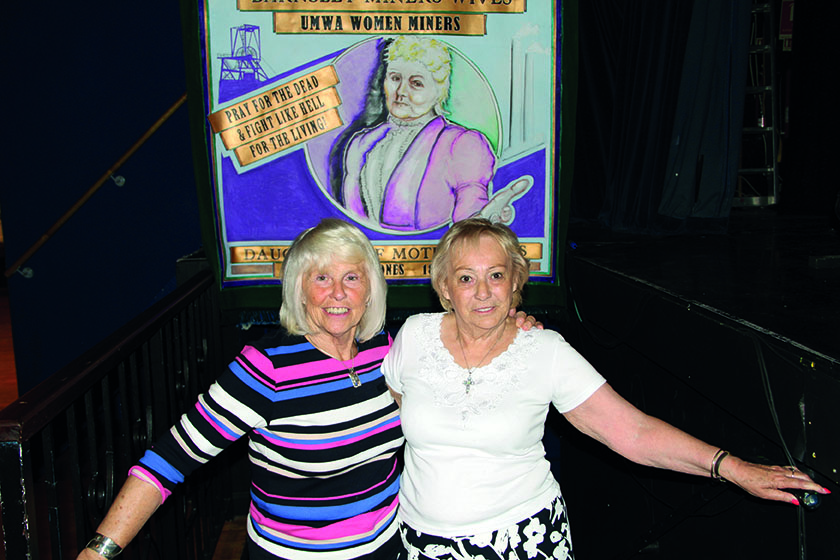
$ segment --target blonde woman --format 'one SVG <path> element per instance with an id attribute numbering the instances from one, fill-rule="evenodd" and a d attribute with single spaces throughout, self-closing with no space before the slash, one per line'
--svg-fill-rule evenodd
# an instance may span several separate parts
<path id="1" fill-rule="evenodd" d="M 508 308 L 519 303 L 528 274 L 528 264 L 519 251 L 519 240 L 508 227 L 481 219 L 459 221 L 442 237 L 431 264 L 431 281 L 446 312 L 411 316 L 400 330 L 381 368 L 390 387 L 397 394 L 406 441 L 405 462 L 400 491 L 401 534 L 410 560 L 425 559 L 445 560 L 533 558 L 564 560 L 574 558 L 565 504 L 542 447 L 543 428 L 549 407 L 554 406 L 573 426 L 636 463 L 697 475 L 727 479 L 756 497 L 798 503 L 790 489 L 829 493 L 796 468 L 751 464 L 641 412 L 621 397 L 558 333 L 547 330 L 519 331 L 508 317 Z"/>
<path id="2" fill-rule="evenodd" d="M 140 460 L 79 560 L 112 559 L 126 546 L 181 480 L 241 437 L 248 437 L 251 468 L 251 503 L 248 519 L 249 557 L 253 560 L 289 559 L 302 560 L 397 560 L 403 552 L 396 524 L 399 467 L 398 454 L 403 441 L 397 407 L 384 382 L 379 366 L 390 345 L 390 337 L 383 331 L 387 288 L 375 251 L 363 233 L 347 222 L 328 219 L 298 235 L 284 261 L 283 294 L 279 328 L 253 344 L 246 346 L 196 404 Z"/>

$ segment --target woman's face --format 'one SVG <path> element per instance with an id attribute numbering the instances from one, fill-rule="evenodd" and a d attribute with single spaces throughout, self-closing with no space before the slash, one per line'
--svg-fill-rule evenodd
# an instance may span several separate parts
<path id="1" fill-rule="evenodd" d="M 328 266 L 313 268 L 304 276 L 302 286 L 307 318 L 315 336 L 328 335 L 342 341 L 347 336 L 354 337 L 356 328 L 364 315 L 369 295 L 369 282 L 362 262 L 348 262 L 339 260 L 331 262 Z"/>
<path id="2" fill-rule="evenodd" d="M 441 92 L 440 87 L 431 75 L 421 63 L 402 60 L 395 60 L 387 65 L 384 87 L 387 107 L 391 115 L 397 118 L 405 120 L 412 120 L 423 116 L 430 112 L 438 100 Z"/>
<path id="3" fill-rule="evenodd" d="M 514 282 L 511 259 L 496 240 L 488 236 L 481 236 L 477 246 L 465 245 L 455 248 L 449 273 L 441 288 L 444 296 L 451 302 L 459 325 L 473 329 L 476 336 L 482 330 L 494 328 L 500 324 L 507 318 L 512 302 L 513 294 L 517 287 Z"/>

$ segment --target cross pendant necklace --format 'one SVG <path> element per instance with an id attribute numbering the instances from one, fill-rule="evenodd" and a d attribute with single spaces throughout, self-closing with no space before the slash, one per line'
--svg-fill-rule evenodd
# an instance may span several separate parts
<path id="1" fill-rule="evenodd" d="M 478 383 L 473 380 L 472 375 L 473 371 L 480 366 L 493 350 L 501 339 L 506 329 L 506 324 L 503 324 L 500 330 L 500 334 L 482 358 L 475 366 L 471 367 L 467 359 L 460 335 L 460 331 L 456 331 L 456 339 L 461 350 L 468 374 L 466 379 L 462 383 L 465 388 L 465 394 L 469 395 L 471 387 Z"/>
<path id="2" fill-rule="evenodd" d="M 467 378 L 461 383 L 465 386 L 465 394 L 469 394 L 471 386 L 475 383 L 474 382 L 472 378 L 472 371 L 468 369 L 468 374 Z"/>

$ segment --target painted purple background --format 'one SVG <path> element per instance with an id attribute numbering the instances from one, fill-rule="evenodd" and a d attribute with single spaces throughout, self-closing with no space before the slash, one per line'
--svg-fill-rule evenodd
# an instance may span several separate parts
<path id="1" fill-rule="evenodd" d="M 337 136 L 343 131 L 343 127 L 308 141 L 306 147 L 296 147 L 291 152 L 268 163 L 238 174 L 229 157 L 221 159 L 222 199 L 227 242 L 267 242 L 292 240 L 302 229 L 315 225 L 322 217 L 348 218 L 332 201 L 319 184 L 328 189 L 328 159 L 331 146 Z M 337 87 L 342 104 L 339 110 L 343 123 L 349 124 L 363 107 L 368 78 L 376 66 L 378 39 L 372 39 L 310 63 L 312 69 L 325 63 L 334 63 L 340 82 Z M 543 237 L 545 186 L 545 150 L 541 150 L 497 169 L 493 184 L 498 189 L 525 174 L 533 175 L 534 184 L 530 191 L 514 203 L 516 218 L 511 227 L 521 237 Z M 263 83 L 220 82 L 220 102 L 224 102 L 284 79 L 306 68 L 296 68 Z M 437 240 L 443 232 L 442 228 L 424 233 L 408 235 L 394 235 L 361 227 L 370 240 Z M 307 153 L 312 166 L 311 172 L 307 161 Z"/>

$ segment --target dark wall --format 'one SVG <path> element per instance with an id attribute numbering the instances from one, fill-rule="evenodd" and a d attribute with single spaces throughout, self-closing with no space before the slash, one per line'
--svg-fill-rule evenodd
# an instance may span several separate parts
<path id="1" fill-rule="evenodd" d="M 723 153 L 714 150 L 730 137 L 721 133 L 721 116 L 736 113 L 736 70 L 745 64 L 735 53 L 747 29 L 735 33 L 735 17 L 720 17 L 736 6 L 749 11 L 751 2 L 662 2 L 595 0 L 580 3 L 580 73 L 578 87 L 576 157 L 571 206 L 572 222 L 596 223 L 606 229 L 639 233 L 722 232 L 718 218 L 727 215 L 726 197 L 716 197 L 715 186 L 726 189 L 729 175 L 719 179 L 715 170 L 738 166 L 739 144 L 734 140 Z M 783 133 L 779 152 L 781 187 L 779 209 L 788 213 L 833 216 L 837 228 L 840 222 L 835 205 L 840 187 L 833 164 L 838 141 L 829 123 L 836 113 L 836 92 L 828 85 L 830 72 L 836 68 L 834 41 L 837 21 L 828 14 L 826 3 L 802 0 L 796 3 L 792 52 L 782 52 L 781 41 L 775 40 L 777 92 Z M 697 199 L 687 219 L 679 206 L 661 205 L 663 187 L 682 186 L 674 177 L 676 168 L 681 181 L 686 177 L 684 200 L 690 200 L 695 177 L 698 185 Z M 782 0 L 772 0 L 773 34 L 777 33 Z M 714 89 L 715 81 L 725 85 L 729 78 L 734 86 L 701 96 L 699 90 Z M 701 81 L 685 89 L 685 76 L 698 75 Z M 679 123 L 691 120 L 701 118 L 694 128 L 681 128 Z M 699 23 L 708 26 L 703 33 L 696 33 Z M 711 45 L 721 51 L 715 59 Z M 686 98 L 703 103 L 682 103 Z M 712 202 L 702 204 L 702 195 Z M 686 146 L 698 150 L 694 155 Z M 684 161 L 682 170 L 675 164 Z M 733 33 L 726 42 L 731 25 Z"/>
<path id="2" fill-rule="evenodd" d="M 837 179 L 836 163 L 838 143 L 836 132 L 831 124 L 838 112 L 836 91 L 829 84 L 833 82 L 830 77 L 837 67 L 836 38 L 838 25 L 836 17 L 829 16 L 829 4 L 807 0 L 800 0 L 796 5 L 793 33 L 793 49 L 789 52 L 781 52 L 779 58 L 779 76 L 783 117 L 786 118 L 780 163 L 782 181 L 780 209 L 790 213 L 833 216 L 836 228 L 840 224 L 837 220 L 840 209 L 835 207 L 840 191 L 840 183 Z"/>
<path id="3" fill-rule="evenodd" d="M 10 266 L 59 219 L 186 90 L 180 16 L 178 2 L 157 3 L 75 3 L 70 6 L 36 6 L 30 3 L 11 3 L 3 16 L 4 98 L 7 154 L 0 202 L 5 240 L 6 266 Z M 20 393 L 27 391 L 174 288 L 175 260 L 200 248 L 200 231 L 186 107 L 182 107 L 116 174 L 126 177 L 122 188 L 110 181 L 27 263 L 34 276 L 13 275 L 8 282 Z"/>
<path id="4" fill-rule="evenodd" d="M 705 441 L 718 445 L 749 461 L 771 464 L 789 464 L 784 447 L 799 467 L 836 494 L 840 491 L 836 467 L 840 453 L 836 441 L 840 426 L 835 407 L 840 397 L 836 361 L 768 332 L 743 319 L 662 290 L 645 281 L 604 268 L 597 260 L 574 255 L 568 262 L 569 282 L 575 291 L 572 304 L 579 322 L 563 334 L 607 379 L 614 388 L 637 407 Z M 732 484 L 635 465 L 575 431 L 558 416 L 548 422 L 548 431 L 559 435 L 562 457 L 557 474 L 569 509 L 576 551 L 580 558 L 688 560 L 751 558 L 840 558 L 840 504 L 829 496 L 813 511 L 751 497 Z"/>

